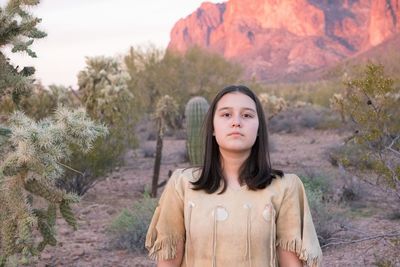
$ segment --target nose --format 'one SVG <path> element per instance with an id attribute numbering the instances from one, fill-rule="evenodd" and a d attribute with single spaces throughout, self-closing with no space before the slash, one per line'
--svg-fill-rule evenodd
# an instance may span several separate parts
<path id="1" fill-rule="evenodd" d="M 236 127 L 240 128 L 241 126 L 240 117 L 234 117 L 232 120 L 232 127 Z"/>

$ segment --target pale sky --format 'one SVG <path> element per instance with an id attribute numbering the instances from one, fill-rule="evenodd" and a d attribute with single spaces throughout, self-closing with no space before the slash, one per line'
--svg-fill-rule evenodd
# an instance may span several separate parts
<path id="1" fill-rule="evenodd" d="M 4 50 L 14 63 L 21 66 L 36 66 L 36 78 L 41 80 L 44 85 L 56 84 L 76 87 L 77 81 L 77 73 L 85 67 L 85 57 L 102 55 L 111 56 L 125 54 L 131 46 L 146 46 L 152 44 L 159 48 L 164 49 L 168 45 L 170 31 L 175 23 L 181 18 L 185 17 L 196 10 L 205 1 L 199 0 L 101 0 L 42 0 L 38 6 L 31 9 L 32 13 L 38 17 L 42 18 L 39 28 L 47 33 L 47 37 L 35 41 L 31 49 L 36 52 L 38 57 L 34 59 L 23 53 L 13 54 L 6 49 Z M 219 3 L 224 0 L 208 0 L 208 2 Z M 3 8 L 7 0 L 0 0 L 0 4 Z"/>

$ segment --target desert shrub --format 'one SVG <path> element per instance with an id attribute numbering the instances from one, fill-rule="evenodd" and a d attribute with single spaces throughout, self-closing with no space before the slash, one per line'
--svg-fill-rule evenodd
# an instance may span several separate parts
<path id="1" fill-rule="evenodd" d="M 145 144 L 141 145 L 141 149 L 145 158 L 151 158 L 155 157 L 156 150 L 155 143 L 154 145 L 149 143 L 143 143 Z"/>
<path id="2" fill-rule="evenodd" d="M 370 63 L 369 62 L 355 78 L 347 80 L 345 83 L 346 88 L 342 95 L 335 96 L 332 100 L 341 111 L 343 115 L 353 122 L 352 127 L 353 134 L 351 144 L 355 147 L 367 152 L 361 157 L 371 162 L 371 168 L 378 177 L 374 182 L 378 188 L 383 188 L 391 192 L 400 198 L 400 110 L 398 107 L 400 103 L 400 87 L 394 86 L 394 80 L 385 75 L 383 66 Z"/>
<path id="3" fill-rule="evenodd" d="M 400 210 L 396 210 L 394 211 L 388 215 L 388 219 L 393 220 L 400 220 Z"/>
<path id="4" fill-rule="evenodd" d="M 157 205 L 158 200 L 145 194 L 142 198 L 135 202 L 131 208 L 124 209 L 112 222 L 108 228 L 108 232 L 110 239 L 110 245 L 115 248 L 122 249 L 128 249 L 137 252 L 143 252 L 145 249 L 144 245 L 147 231 L 149 225 L 155 209 Z"/>
<path id="5" fill-rule="evenodd" d="M 308 190 L 315 191 L 321 191 L 325 199 L 329 199 L 328 198 L 327 196 L 332 194 L 332 178 L 325 174 L 322 174 L 312 169 L 305 169 L 303 175 L 301 175 L 301 179 L 304 185 Z"/>
<path id="6" fill-rule="evenodd" d="M 374 254 L 374 259 L 373 266 L 382 267 L 396 267 L 400 265 L 400 260 L 398 256 L 398 251 L 395 250 L 397 249 L 388 249 L 383 253 L 379 253 L 379 255 Z"/>
<path id="7" fill-rule="evenodd" d="M 368 156 L 368 151 L 366 148 L 358 146 L 353 143 L 349 143 L 347 144 L 330 148 L 327 153 L 329 158 L 330 163 L 334 166 L 339 166 L 340 163 L 344 167 L 351 167 L 357 169 L 373 169 L 373 162 Z"/>
<path id="8" fill-rule="evenodd" d="M 324 245 L 328 243 L 329 239 L 333 237 L 341 228 L 341 224 L 344 219 L 339 214 L 334 208 L 323 201 L 322 192 L 317 190 L 311 190 L 306 188 L 308 200 L 313 218 L 313 222 L 315 227 L 320 245 Z"/>
<path id="9" fill-rule="evenodd" d="M 359 200 L 360 198 L 359 187 L 355 187 L 354 184 L 350 184 L 350 186 L 347 186 L 347 185 L 343 187 L 341 193 L 340 200 L 347 203 L 352 201 Z"/>
<path id="10" fill-rule="evenodd" d="M 300 131 L 301 129 L 308 128 L 319 129 L 321 130 L 335 128 L 341 126 L 340 121 L 337 115 L 333 114 L 329 109 L 323 107 L 310 105 L 305 105 L 297 107 L 292 106 L 281 112 L 274 117 L 269 121 L 269 129 L 273 132 L 285 132 L 289 133 L 296 132 Z"/>
<path id="11" fill-rule="evenodd" d="M 336 80 L 319 80 L 321 81 L 308 82 L 286 83 L 282 83 L 268 84 L 264 90 L 265 90 L 271 94 L 282 97 L 289 102 L 293 102 L 300 101 L 306 102 L 327 108 L 329 107 L 329 98 L 335 93 L 339 92 L 341 88 L 337 85 L 341 83 Z"/>
<path id="12" fill-rule="evenodd" d="M 345 219 L 341 212 L 327 200 L 331 199 L 332 189 L 329 178 L 323 175 L 313 172 L 306 171 L 307 175 L 301 175 L 301 179 L 305 187 L 307 196 L 318 238 L 321 245 L 327 244 L 334 235 L 341 230 L 341 226 L 345 223 Z"/>

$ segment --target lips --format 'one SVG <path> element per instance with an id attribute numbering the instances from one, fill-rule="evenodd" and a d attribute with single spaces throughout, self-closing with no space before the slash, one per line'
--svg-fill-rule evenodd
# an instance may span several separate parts
<path id="1" fill-rule="evenodd" d="M 242 136 L 244 135 L 239 132 L 232 132 L 227 135 L 229 136 Z"/>

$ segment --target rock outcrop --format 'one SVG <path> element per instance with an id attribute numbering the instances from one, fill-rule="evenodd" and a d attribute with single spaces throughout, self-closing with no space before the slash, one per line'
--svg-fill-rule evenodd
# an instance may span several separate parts
<path id="1" fill-rule="evenodd" d="M 196 45 L 213 52 L 221 53 L 226 58 L 242 63 L 245 67 L 247 77 L 255 76 L 260 79 L 269 81 L 286 79 L 292 75 L 315 70 L 330 65 L 348 57 L 367 50 L 381 43 L 400 31 L 400 0 L 342 0 L 338 1 L 318 0 L 230 0 L 223 3 L 204 3 L 193 13 L 177 22 L 171 32 L 171 38 L 168 49 L 180 52 L 184 52 L 189 48 Z"/>

